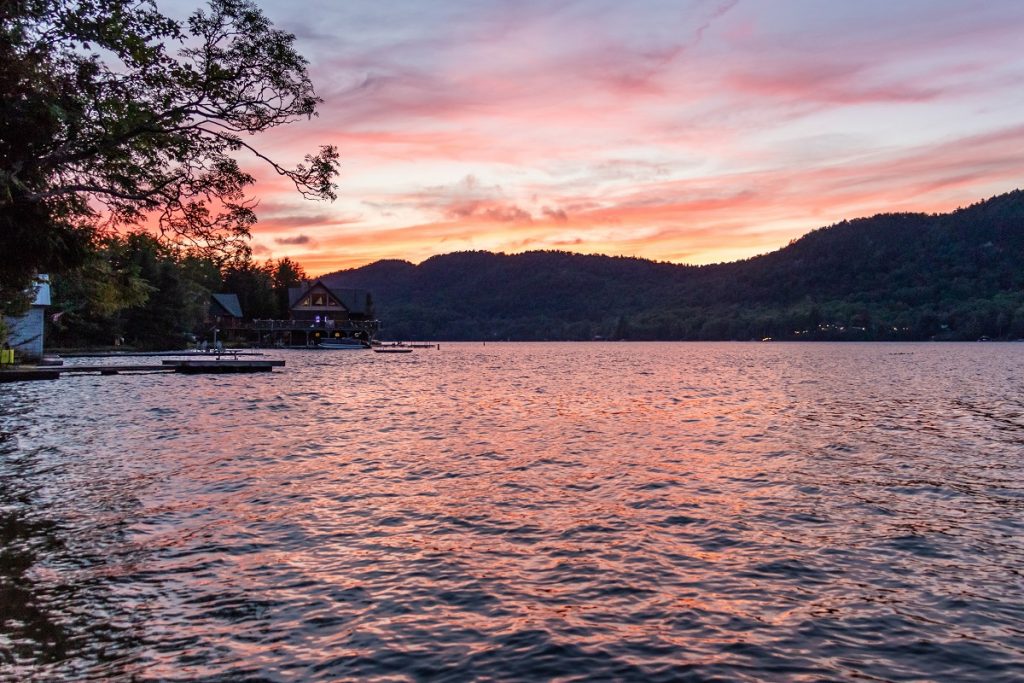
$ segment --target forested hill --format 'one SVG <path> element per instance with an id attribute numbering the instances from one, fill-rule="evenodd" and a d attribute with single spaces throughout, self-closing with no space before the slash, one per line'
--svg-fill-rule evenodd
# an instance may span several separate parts
<path id="1" fill-rule="evenodd" d="M 742 261 L 698 267 L 655 262 L 634 258 L 583 255 L 548 251 L 509 255 L 467 251 L 434 257 L 418 265 L 390 259 L 324 277 L 334 285 L 370 289 L 387 338 L 450 339 L 579 340 L 596 338 L 651 340 L 806 339 L 1015 339 L 1024 337 L 1024 191 L 1017 190 L 948 214 L 883 214 L 818 229 L 778 251 Z"/>

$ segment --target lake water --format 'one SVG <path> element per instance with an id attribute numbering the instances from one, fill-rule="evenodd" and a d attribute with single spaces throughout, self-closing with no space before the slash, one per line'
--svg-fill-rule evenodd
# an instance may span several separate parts
<path id="1" fill-rule="evenodd" d="M 1024 681 L 1024 344 L 594 344 L 448 344 L 404 356 L 357 352 L 280 352 L 288 367 L 269 375 L 68 377 L 59 381 L 0 385 L 0 680 L 111 678 L 177 680 L 795 680 Z"/>

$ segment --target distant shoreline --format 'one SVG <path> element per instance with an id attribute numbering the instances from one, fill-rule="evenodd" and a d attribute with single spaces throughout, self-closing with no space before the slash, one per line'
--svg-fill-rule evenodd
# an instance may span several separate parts
<path id="1" fill-rule="evenodd" d="M 420 339 L 416 340 L 381 340 L 387 343 L 402 341 L 409 343 L 469 345 L 528 344 L 572 344 L 589 345 L 606 344 L 610 345 L 629 344 L 837 344 L 1010 344 L 1024 343 L 1024 339 L 945 340 L 824 340 L 802 339 L 756 340 L 717 339 L 695 340 L 671 340 L 661 339 L 639 340 L 533 340 L 527 339 L 483 340 Z M 200 353 L 192 349 L 176 350 L 154 350 L 102 347 L 82 347 L 63 349 L 46 349 L 45 355 L 66 358 L 155 356 L 194 355 Z M 225 349 L 224 354 L 263 355 L 270 352 L 306 350 L 298 348 L 263 347 L 247 347 L 234 349 Z"/>

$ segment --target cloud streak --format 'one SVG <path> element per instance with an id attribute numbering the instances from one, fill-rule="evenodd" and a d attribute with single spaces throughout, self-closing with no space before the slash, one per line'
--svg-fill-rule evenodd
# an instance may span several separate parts
<path id="1" fill-rule="evenodd" d="M 275 242 L 280 245 L 306 245 L 312 243 L 313 241 L 308 235 L 300 234 L 293 237 L 279 238 L 275 238 Z"/>

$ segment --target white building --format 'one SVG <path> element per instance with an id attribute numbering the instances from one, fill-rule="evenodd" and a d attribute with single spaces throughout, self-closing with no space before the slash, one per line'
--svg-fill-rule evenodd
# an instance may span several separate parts
<path id="1" fill-rule="evenodd" d="M 43 343 L 45 308 L 51 304 L 50 286 L 47 275 L 39 275 L 36 280 L 35 289 L 35 298 L 29 311 L 22 316 L 5 318 L 9 333 L 7 342 L 24 358 L 29 359 L 40 359 L 43 354 Z"/>

